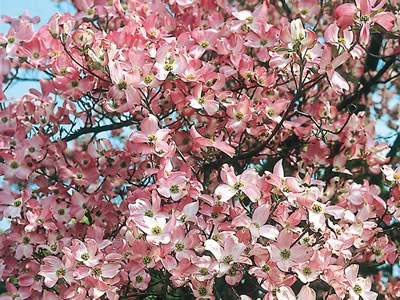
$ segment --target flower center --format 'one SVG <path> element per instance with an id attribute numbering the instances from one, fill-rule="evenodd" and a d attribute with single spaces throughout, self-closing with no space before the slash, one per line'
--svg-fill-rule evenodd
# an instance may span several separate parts
<path id="1" fill-rule="evenodd" d="M 10 167 L 13 169 L 17 169 L 19 167 L 19 163 L 17 161 L 13 161 L 10 163 Z"/>
<path id="2" fill-rule="evenodd" d="M 36 150 L 36 148 L 32 146 L 28 148 L 28 150 L 30 153 L 34 153 Z"/>
<path id="3" fill-rule="evenodd" d="M 157 141 L 157 137 L 154 135 L 152 135 L 148 137 L 149 142 Z"/>
<path id="4" fill-rule="evenodd" d="M 305 8 L 300 11 L 300 12 L 302 15 L 306 15 L 308 13 L 308 9 L 305 9 Z"/>
<path id="5" fill-rule="evenodd" d="M 312 273 L 312 269 L 309 267 L 305 267 L 302 272 L 304 272 L 302 273 L 306 276 L 310 276 Z"/>
<path id="6" fill-rule="evenodd" d="M 164 66 L 164 70 L 167 71 L 172 71 L 173 69 L 173 68 L 172 64 L 165 64 Z"/>
<path id="7" fill-rule="evenodd" d="M 153 79 L 150 75 L 146 75 L 148 76 L 145 76 L 144 80 L 145 84 L 150 84 L 153 80 Z"/>
<path id="8" fill-rule="evenodd" d="M 199 273 L 203 276 L 205 276 L 209 274 L 208 269 L 203 267 L 204 268 L 201 268 L 199 269 Z"/>
<path id="9" fill-rule="evenodd" d="M 200 287 L 198 290 L 198 294 L 201 296 L 206 296 L 207 294 L 207 289 L 204 287 Z"/>
<path id="10" fill-rule="evenodd" d="M 362 289 L 360 285 L 356 284 L 353 289 L 354 292 L 358 295 L 360 295 L 362 293 Z"/>
<path id="11" fill-rule="evenodd" d="M 263 265 L 261 269 L 264 273 L 266 273 L 270 272 L 271 268 L 269 265 Z"/>
<path id="12" fill-rule="evenodd" d="M 81 259 L 83 259 L 85 261 L 89 260 L 90 256 L 89 253 L 84 253 L 81 255 Z"/>
<path id="13" fill-rule="evenodd" d="M 375 255 L 379 257 L 381 257 L 383 255 L 383 251 L 380 249 L 375 249 L 374 252 Z"/>
<path id="14" fill-rule="evenodd" d="M 149 217 L 153 217 L 154 215 L 154 213 L 150 210 L 146 210 L 144 214 L 145 216 Z"/>
<path id="15" fill-rule="evenodd" d="M 66 275 L 66 270 L 62 268 L 61 268 L 57 270 L 56 269 L 56 274 L 59 278 Z"/>
<path id="16" fill-rule="evenodd" d="M 245 20 L 247 21 L 248 25 L 249 24 L 253 23 L 254 19 L 253 17 L 249 16 L 248 17 L 247 16 Z"/>
<path id="17" fill-rule="evenodd" d="M 206 41 L 202 41 L 200 45 L 202 46 L 200 47 L 207 48 L 209 45 L 210 44 Z"/>
<path id="18" fill-rule="evenodd" d="M 126 81 L 122 81 L 117 84 L 118 89 L 122 91 L 127 89 L 128 85 Z"/>
<path id="19" fill-rule="evenodd" d="M 245 185 L 244 184 L 244 183 L 240 181 L 239 181 L 237 182 L 233 185 L 233 186 L 234 189 L 238 190 Z"/>
<path id="20" fill-rule="evenodd" d="M 94 267 L 92 270 L 92 275 L 98 277 L 102 275 L 102 271 L 101 268 L 97 267 Z"/>
<path id="21" fill-rule="evenodd" d="M 280 256 L 282 260 L 287 260 L 291 257 L 291 253 L 289 249 L 284 249 L 280 251 Z"/>
<path id="22" fill-rule="evenodd" d="M 368 22 L 370 19 L 370 17 L 366 15 L 362 15 L 360 18 L 360 21 L 364 22 Z"/>
<path id="23" fill-rule="evenodd" d="M 143 280 L 143 276 L 139 275 L 135 277 L 135 279 L 137 283 L 141 283 Z"/>
<path id="24" fill-rule="evenodd" d="M 183 224 L 186 220 L 187 216 L 184 214 L 180 217 L 180 220 Z"/>
<path id="25" fill-rule="evenodd" d="M 148 265 L 152 262 L 152 258 L 148 256 L 145 256 L 143 259 L 143 263 L 146 265 Z"/>
<path id="26" fill-rule="evenodd" d="M 160 226 L 154 226 L 153 228 L 152 226 L 151 232 L 153 235 L 157 235 L 161 234 L 162 230 Z"/>
<path id="27" fill-rule="evenodd" d="M 317 204 L 313 204 L 311 208 L 312 211 L 316 214 L 320 214 L 322 212 L 322 208 L 321 206 Z"/>
<path id="28" fill-rule="evenodd" d="M 228 255 L 223 258 L 223 263 L 228 264 L 233 261 L 233 257 L 232 255 Z"/>
<path id="29" fill-rule="evenodd" d="M 244 118 L 244 114 L 241 112 L 237 112 L 235 115 L 235 119 L 238 121 L 240 121 Z"/>
<path id="30" fill-rule="evenodd" d="M 185 246 L 183 242 L 179 241 L 175 243 L 175 247 L 177 252 L 179 252 L 183 251 Z"/>
<path id="31" fill-rule="evenodd" d="M 179 192 L 180 190 L 178 186 L 176 185 L 172 185 L 170 188 L 170 192 L 174 194 L 180 193 Z"/>

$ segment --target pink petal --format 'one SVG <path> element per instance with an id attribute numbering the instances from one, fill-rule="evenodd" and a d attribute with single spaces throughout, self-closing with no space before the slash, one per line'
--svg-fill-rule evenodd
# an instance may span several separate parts
<path id="1" fill-rule="evenodd" d="M 359 265 L 355 264 L 351 265 L 345 269 L 345 273 L 347 278 L 352 286 L 354 286 L 356 284 L 357 274 L 358 276 Z"/>
<path id="2" fill-rule="evenodd" d="M 215 193 L 214 193 L 218 200 L 225 202 L 231 199 L 237 192 L 237 190 L 226 184 L 221 184 L 216 188 Z"/>
<path id="3" fill-rule="evenodd" d="M 277 242 L 279 249 L 289 249 L 293 240 L 293 234 L 289 231 L 284 229 L 284 230 L 281 231 L 277 239 Z"/>
<path id="4" fill-rule="evenodd" d="M 241 189 L 249 198 L 252 202 L 257 202 L 257 201 L 261 196 L 261 195 L 260 191 L 258 187 L 252 184 L 248 184 L 241 188 Z"/>
<path id="5" fill-rule="evenodd" d="M 214 240 L 208 240 L 204 242 L 205 250 L 206 250 L 210 251 L 215 257 L 218 260 L 216 261 L 221 261 L 222 259 L 222 249 L 220 245 Z"/>
<path id="6" fill-rule="evenodd" d="M 275 165 L 273 170 L 273 174 L 277 175 L 278 176 L 283 179 L 284 177 L 284 172 L 282 163 L 282 159 L 278 161 Z"/>
<path id="7" fill-rule="evenodd" d="M 314 300 L 316 299 L 316 295 L 315 291 L 308 286 L 309 285 L 304 285 L 301 289 L 297 297 L 297 299 L 306 300 Z"/>
<path id="8" fill-rule="evenodd" d="M 103 264 L 103 266 L 101 268 L 102 271 L 102 275 L 101 276 L 105 278 L 112 278 L 116 276 L 118 274 L 120 265 L 118 264 L 110 263 L 106 263 L 108 264 Z"/>
<path id="9" fill-rule="evenodd" d="M 149 117 L 144 119 L 141 124 L 141 129 L 144 134 L 148 136 L 153 135 L 157 132 L 158 128 L 158 122 L 157 118 L 153 115 L 149 115 Z"/>
<path id="10" fill-rule="evenodd" d="M 259 229 L 260 235 L 264 237 L 272 240 L 276 240 L 279 234 L 279 230 L 275 227 L 271 225 L 264 225 Z"/>

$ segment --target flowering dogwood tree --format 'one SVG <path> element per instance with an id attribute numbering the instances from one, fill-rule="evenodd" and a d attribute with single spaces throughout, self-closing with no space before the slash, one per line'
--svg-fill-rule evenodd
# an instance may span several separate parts
<path id="1" fill-rule="evenodd" d="M 399 104 L 396 94 L 399 87 L 400 17 L 398 0 L 358 0 L 348 2 L 320 0 L 271 1 L 187 0 L 74 0 L 75 14 L 58 13 L 36 31 L 33 26 L 39 18 L 2 16 L 2 22 L 11 24 L 8 33 L 0 33 L 0 73 L 3 78 L 0 94 L 0 218 L 11 219 L 10 228 L 0 235 L 0 275 L 7 289 L 0 299 L 258 299 L 278 300 L 399 299 L 400 285 L 392 275 L 391 266 L 398 264 L 400 207 L 400 168 L 396 167 L 400 138 L 391 147 L 375 136 L 375 119 L 380 118 L 397 131 Z M 14 83 L 25 78 L 26 70 L 35 70 L 41 85 L 17 99 L 5 96 Z"/>

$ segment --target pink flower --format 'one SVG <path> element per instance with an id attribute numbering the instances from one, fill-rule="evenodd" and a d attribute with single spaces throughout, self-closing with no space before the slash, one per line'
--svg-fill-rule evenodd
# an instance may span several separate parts
<path id="1" fill-rule="evenodd" d="M 219 31 L 218 31 L 214 29 L 200 30 L 197 29 L 192 32 L 192 36 L 196 42 L 198 44 L 197 45 L 192 46 L 190 50 L 190 55 L 197 59 L 198 58 L 199 58 L 203 55 L 206 50 L 214 50 L 216 41 L 219 35 Z"/>
<path id="2" fill-rule="evenodd" d="M 269 217 L 270 213 L 270 207 L 265 204 L 260 206 L 255 209 L 251 220 L 247 215 L 241 215 L 237 217 L 232 221 L 232 225 L 237 227 L 241 226 L 249 229 L 251 233 L 253 238 L 256 239 L 261 236 L 275 241 L 279 234 L 278 229 L 271 225 L 265 225 Z"/>
<path id="3" fill-rule="evenodd" d="M 117 63 L 110 63 L 110 72 L 111 78 L 114 84 L 114 85 L 110 90 L 110 94 L 116 99 L 121 99 L 126 98 L 128 104 L 132 106 L 140 104 L 140 97 L 139 93 L 136 89 L 141 80 L 140 76 L 135 68 L 132 74 L 128 74 L 128 72 L 124 71 L 121 64 Z"/>
<path id="4" fill-rule="evenodd" d="M 142 220 L 136 222 L 138 226 L 146 235 L 146 239 L 149 243 L 157 245 L 161 243 L 164 244 L 168 244 L 171 239 L 171 232 L 172 228 L 174 228 L 176 221 L 175 217 L 172 216 L 168 222 L 165 218 L 158 217 L 154 218 L 144 216 Z"/>
<path id="5" fill-rule="evenodd" d="M 308 210 L 308 215 L 310 223 L 313 229 L 320 229 L 325 230 L 325 226 L 326 218 L 325 214 L 333 215 L 336 219 L 340 219 L 344 217 L 344 208 L 343 208 L 339 206 L 331 206 L 315 201 Z"/>
<path id="6" fill-rule="evenodd" d="M 169 137 L 170 129 L 159 129 L 158 122 L 157 118 L 153 115 L 149 115 L 148 117 L 144 119 L 141 123 L 141 131 L 133 132 L 130 136 L 130 141 L 137 143 L 145 143 L 153 146 L 153 151 L 157 154 L 162 155 L 168 152 L 169 148 L 167 141 Z"/>
<path id="7" fill-rule="evenodd" d="M 173 49 L 167 44 L 164 45 L 157 50 L 156 58 L 156 62 L 154 66 L 158 71 L 156 78 L 161 81 L 165 80 L 170 72 L 175 75 L 180 73 L 184 71 L 186 64 L 186 59 L 182 55 L 175 53 Z"/>
<path id="8" fill-rule="evenodd" d="M 22 287 L 18 289 L 17 288 L 15 285 L 8 281 L 6 281 L 5 284 L 8 295 L 4 295 L 0 296 L 0 300 L 21 300 L 29 298 L 31 296 L 31 292 L 27 289 L 23 287 Z"/>
<path id="9" fill-rule="evenodd" d="M 283 271 L 288 271 L 290 268 L 308 260 L 312 254 L 312 249 L 304 245 L 300 245 L 296 244 L 292 246 L 292 244 L 295 240 L 293 233 L 286 230 L 282 230 L 279 234 L 277 239 L 277 243 L 271 244 L 270 247 L 271 261 L 276 262 L 278 267 Z"/>
<path id="10" fill-rule="evenodd" d="M 350 300 L 358 300 L 360 297 L 365 300 L 375 300 L 378 295 L 376 292 L 372 292 L 371 289 L 372 283 L 370 278 L 357 277 L 358 272 L 359 268 L 359 265 L 351 265 L 345 269 L 345 274 L 348 281 L 350 285 Z"/>
<path id="11" fill-rule="evenodd" d="M 165 197 L 170 198 L 175 201 L 177 201 L 187 195 L 188 191 L 187 185 L 189 180 L 186 176 L 186 174 L 182 172 L 175 172 L 171 174 L 166 178 L 159 178 L 159 188 L 157 189 L 160 194 Z"/>
<path id="12" fill-rule="evenodd" d="M 202 84 L 198 84 L 193 90 L 192 96 L 187 97 L 189 101 L 190 99 L 190 106 L 196 109 L 204 109 L 208 115 L 212 116 L 213 115 L 218 111 L 219 106 L 218 102 L 214 100 L 214 94 L 212 93 L 206 93 L 203 97 L 202 94 Z"/>
<path id="13" fill-rule="evenodd" d="M 25 201 L 24 197 L 18 197 L 16 200 L 7 186 L 6 187 L 5 185 L 4 190 L 0 191 L 0 210 L 3 216 L 7 218 L 12 218 L 19 217 Z"/>
<path id="14" fill-rule="evenodd" d="M 11 179 L 15 177 L 16 178 L 22 180 L 27 180 L 32 171 L 26 164 L 24 160 L 24 156 L 22 152 L 16 154 L 19 156 L 5 155 L 3 156 L 5 163 L 0 166 L 0 172 L 4 175 L 6 179 Z"/>
<path id="15" fill-rule="evenodd" d="M 151 277 L 146 271 L 142 270 L 133 270 L 129 273 L 129 277 L 131 282 L 134 287 L 138 289 L 143 291 L 147 289 L 149 284 L 151 280 Z"/>
<path id="16" fill-rule="evenodd" d="M 386 165 L 382 167 L 382 172 L 385 176 L 388 181 L 394 182 L 398 184 L 400 183 L 400 167 L 398 167 L 394 170 L 389 166 Z"/>
<path id="17" fill-rule="evenodd" d="M 221 176 L 224 183 L 219 185 L 215 190 L 215 194 L 218 199 L 225 202 L 229 200 L 239 192 L 243 192 L 252 202 L 256 202 L 260 197 L 261 193 L 257 185 L 258 176 L 254 169 L 249 169 L 244 172 L 240 175 L 236 176 L 233 168 L 225 164 L 222 169 L 222 174 Z"/>
<path id="18" fill-rule="evenodd" d="M 97 254 L 98 247 L 96 241 L 92 239 L 88 239 L 86 240 L 86 244 L 79 240 L 76 239 L 72 241 L 73 245 L 71 249 L 72 254 L 76 261 L 78 261 L 89 267 L 92 267 L 98 264 L 103 258 L 102 254 L 101 253 Z"/>
<path id="19" fill-rule="evenodd" d="M 73 281 L 73 271 L 74 261 L 66 258 L 64 264 L 58 257 L 52 256 L 48 256 L 43 259 L 44 265 L 41 266 L 41 270 L 38 274 L 44 277 L 44 282 L 47 287 L 52 288 L 56 284 L 59 279 L 64 279 L 70 285 Z"/>
<path id="20" fill-rule="evenodd" d="M 236 150 L 227 143 L 223 141 L 222 142 L 223 136 L 223 134 L 220 134 L 216 139 L 210 138 L 209 139 L 205 138 L 199 134 L 196 130 L 194 126 L 193 125 L 190 129 L 190 134 L 193 139 L 195 143 L 201 147 L 205 146 L 206 147 L 215 147 L 215 148 L 220 150 L 228 155 L 228 156 L 233 157 L 234 154 Z"/>
<path id="21" fill-rule="evenodd" d="M 238 243 L 234 238 L 230 237 L 225 240 L 223 249 L 220 244 L 214 240 L 206 240 L 204 244 L 205 245 L 205 249 L 211 252 L 219 263 L 219 277 L 220 277 L 227 273 L 234 263 L 239 262 L 243 262 L 243 258 L 240 257 L 246 247 L 243 243 Z"/>
<path id="22" fill-rule="evenodd" d="M 226 113 L 230 118 L 226 126 L 230 129 L 237 132 L 237 134 L 241 134 L 244 130 L 246 127 L 247 122 L 252 119 L 252 112 L 251 114 L 249 103 L 247 99 L 242 99 L 242 101 L 239 101 L 237 104 L 228 106 L 226 110 Z"/>
<path id="23" fill-rule="evenodd" d="M 332 55 L 330 47 L 326 45 L 323 49 L 323 52 L 321 60 L 319 74 L 327 74 L 330 84 L 337 94 L 341 94 L 345 91 L 349 90 L 349 86 L 347 82 L 339 73 L 334 70 L 347 61 L 349 57 L 349 55 L 346 51 L 332 60 Z"/>
<path id="24" fill-rule="evenodd" d="M 368 0 L 360 0 L 356 2 L 356 6 L 352 3 L 348 3 L 338 6 L 335 10 L 334 15 L 337 19 L 337 22 L 340 27 L 347 27 L 355 22 L 361 25 L 360 38 L 360 43 L 365 45 L 369 42 L 370 28 L 374 23 L 376 23 L 383 27 L 387 31 L 391 31 L 394 26 L 395 16 L 391 12 L 387 12 L 381 11 L 386 2 L 385 0 L 380 1 L 380 2 Z"/>

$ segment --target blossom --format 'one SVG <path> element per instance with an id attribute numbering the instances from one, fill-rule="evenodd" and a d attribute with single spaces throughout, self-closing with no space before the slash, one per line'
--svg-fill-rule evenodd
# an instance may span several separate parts
<path id="1" fill-rule="evenodd" d="M 331 84 L 336 93 L 341 94 L 345 91 L 349 89 L 349 86 L 347 82 L 339 73 L 334 70 L 342 64 L 349 58 L 349 55 L 346 51 L 332 60 L 331 48 L 328 46 L 323 47 L 323 52 L 320 67 L 321 67 L 319 73 L 324 74 L 326 73 Z"/>
<path id="2" fill-rule="evenodd" d="M 223 201 L 227 201 L 239 192 L 243 192 L 251 201 L 255 202 L 260 196 L 260 191 L 256 184 L 258 177 L 253 168 L 245 171 L 245 172 L 238 176 L 235 175 L 233 168 L 225 165 L 223 167 L 223 173 L 222 177 L 224 184 L 220 184 L 215 190 L 215 194 L 219 200 Z"/>
<path id="3" fill-rule="evenodd" d="M 368 278 L 357 277 L 359 266 L 357 265 L 351 265 L 345 269 L 346 278 L 349 282 L 350 286 L 350 299 L 358 300 L 360 297 L 365 300 L 373 300 L 377 298 L 378 294 L 371 291 L 372 284 L 370 279 Z"/>
<path id="4" fill-rule="evenodd" d="M 286 230 L 282 230 L 279 234 L 276 243 L 270 245 L 271 261 L 276 262 L 278 267 L 283 271 L 286 271 L 290 268 L 308 260 L 312 254 L 312 250 L 306 246 L 302 245 L 292 244 L 295 240 L 293 233 Z"/>
<path id="5" fill-rule="evenodd" d="M 165 218 L 158 217 L 152 218 L 153 217 L 144 216 L 142 220 L 138 221 L 138 225 L 141 230 L 146 233 L 146 239 L 149 243 L 154 244 L 168 244 L 171 239 L 171 230 L 175 225 L 175 218 L 171 218 L 168 222 Z"/>
<path id="6" fill-rule="evenodd" d="M 219 263 L 219 276 L 225 275 L 235 262 L 239 262 L 243 259 L 239 258 L 246 247 L 243 243 L 237 243 L 233 238 L 229 238 L 225 241 L 223 249 L 215 240 L 209 240 L 205 241 L 205 249 L 211 252 Z"/>
<path id="7" fill-rule="evenodd" d="M 43 259 L 44 265 L 42 265 L 41 270 L 38 274 L 44 277 L 44 282 L 47 287 L 52 288 L 57 282 L 60 278 L 65 280 L 69 284 L 71 284 L 73 280 L 73 269 L 74 261 L 67 258 L 64 264 L 58 257 L 52 256 L 48 256 Z"/>

